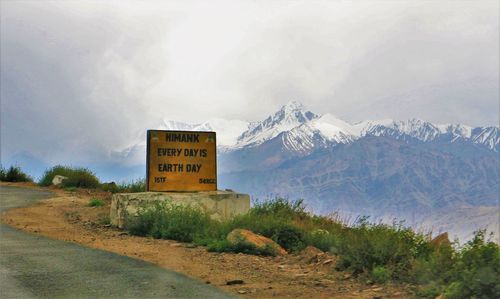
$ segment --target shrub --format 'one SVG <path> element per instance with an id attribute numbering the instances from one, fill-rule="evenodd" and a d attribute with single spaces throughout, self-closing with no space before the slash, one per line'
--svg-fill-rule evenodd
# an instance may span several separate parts
<path id="1" fill-rule="evenodd" d="M 274 228 L 274 232 L 271 237 L 274 241 L 288 251 L 292 251 L 292 252 L 301 250 L 306 247 L 305 239 L 304 235 L 306 234 L 302 230 L 295 226 L 291 224 L 284 224 Z"/>
<path id="2" fill-rule="evenodd" d="M 377 283 L 384 283 L 391 279 L 391 271 L 388 269 L 382 266 L 377 266 L 373 268 L 372 272 L 372 276 L 373 280 Z"/>
<path id="3" fill-rule="evenodd" d="M 110 222 L 110 218 L 109 214 L 105 213 L 107 214 L 100 214 L 97 220 L 98 223 L 102 225 L 109 225 L 111 221 Z"/>
<path id="4" fill-rule="evenodd" d="M 291 220 L 307 218 L 309 215 L 305 210 L 305 206 L 302 199 L 291 201 L 286 199 L 280 198 L 276 198 L 271 200 L 263 202 L 256 201 L 250 212 L 256 216 L 262 216 L 271 215 L 277 218 L 282 218 Z"/>
<path id="5" fill-rule="evenodd" d="M 321 229 L 316 229 L 310 232 L 306 235 L 308 245 L 311 245 L 323 251 L 336 253 L 335 248 L 338 243 L 337 237 L 332 233 L 327 230 Z"/>
<path id="6" fill-rule="evenodd" d="M 105 204 L 103 200 L 95 198 L 93 198 L 89 201 L 88 206 L 91 207 L 97 207 L 104 206 L 104 204 Z"/>
<path id="7" fill-rule="evenodd" d="M 270 246 L 267 246 L 263 248 L 258 248 L 254 245 L 250 243 L 242 242 L 236 244 L 232 244 L 224 239 L 222 240 L 218 240 L 211 243 L 207 245 L 207 250 L 211 252 L 229 252 L 251 254 L 258 255 L 271 256 L 275 256 L 276 252 L 274 248 Z"/>
<path id="8" fill-rule="evenodd" d="M 16 166 L 12 166 L 7 170 L 0 166 L 0 181 L 13 182 L 31 182 L 33 181 L 31 177 L 22 171 L 20 167 Z"/>
<path id="9" fill-rule="evenodd" d="M 63 180 L 62 187 L 94 188 L 96 188 L 99 186 L 99 181 L 93 172 L 88 169 L 84 168 L 74 167 L 61 166 L 59 165 L 46 170 L 39 183 L 40 185 L 44 186 L 48 186 L 52 184 L 52 181 L 55 176 L 59 175 L 67 177 L 69 179 Z"/>
<path id="10" fill-rule="evenodd" d="M 100 187 L 102 190 L 107 191 L 113 193 L 130 193 L 145 192 L 146 190 L 145 179 L 139 179 L 134 181 L 128 182 L 122 182 L 117 184 L 113 183 L 109 183 L 101 184 Z"/>
<path id="11" fill-rule="evenodd" d="M 391 270 L 397 278 L 404 276 L 411 267 L 411 263 L 414 257 L 420 253 L 420 249 L 417 234 L 408 228 L 405 228 L 400 225 L 372 224 L 368 223 L 367 218 L 362 218 L 351 228 L 345 228 L 342 234 L 338 247 L 336 250 L 341 256 L 338 266 L 339 269 L 351 269 L 355 274 L 362 273 L 365 269 L 371 271 L 377 266 L 384 266 Z"/>
<path id="12" fill-rule="evenodd" d="M 140 209 L 137 216 L 131 219 L 126 227 L 132 234 L 141 235 L 148 235 L 157 238 L 171 239 L 186 242 L 192 242 L 195 238 L 204 234 L 204 230 L 213 222 L 207 214 L 196 207 L 188 206 L 177 204 L 167 201 L 168 202 L 156 203 L 148 207 Z"/>
<path id="13" fill-rule="evenodd" d="M 445 290 L 444 294 L 446 298 L 468 298 L 472 297 L 481 298 L 500 298 L 500 251 L 499 247 L 496 243 L 489 241 L 485 241 L 485 230 L 475 232 L 474 238 L 470 241 L 459 251 L 456 263 L 453 268 L 453 274 Z"/>

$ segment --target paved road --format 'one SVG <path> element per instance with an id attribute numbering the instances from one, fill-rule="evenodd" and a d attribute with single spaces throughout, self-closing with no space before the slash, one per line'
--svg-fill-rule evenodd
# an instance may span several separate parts
<path id="1" fill-rule="evenodd" d="M 226 298 L 231 296 L 213 287 L 194 280 L 175 272 L 163 269 L 152 264 L 100 250 L 91 249 L 74 244 L 50 239 L 22 232 L 5 225 L 0 225 L 0 298 L 161 298 Z M 0 186 L 0 211 L 2 212 L 10 208 L 28 205 L 39 199 L 47 198 L 53 195 L 49 192 L 39 191 L 30 189 Z"/>

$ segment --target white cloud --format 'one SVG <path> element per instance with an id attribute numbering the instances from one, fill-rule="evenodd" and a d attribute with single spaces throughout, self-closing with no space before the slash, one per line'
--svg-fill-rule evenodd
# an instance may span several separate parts
<path id="1" fill-rule="evenodd" d="M 264 117 L 291 99 L 299 100 L 318 113 L 332 113 L 351 121 L 379 118 L 402 118 L 417 117 L 437 122 L 460 122 L 477 125 L 498 123 L 499 63 L 498 2 L 440 1 L 431 2 L 399 1 L 356 2 L 338 1 L 235 1 L 206 3 L 202 1 L 154 2 L 101 2 L 95 1 L 37 2 L 3 1 L 1 12 L 1 74 L 2 158 L 24 150 L 50 161 L 89 161 L 103 159 L 113 150 L 128 146 L 147 128 L 155 125 L 163 118 L 200 122 L 213 118 L 256 120 Z"/>

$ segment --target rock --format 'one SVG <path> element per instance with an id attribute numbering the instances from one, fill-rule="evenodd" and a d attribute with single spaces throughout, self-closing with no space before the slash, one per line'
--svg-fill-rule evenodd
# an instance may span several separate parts
<path id="1" fill-rule="evenodd" d="M 238 293 L 241 294 L 245 294 L 248 292 L 244 290 L 238 290 Z"/>
<path id="2" fill-rule="evenodd" d="M 449 233 L 445 232 L 440 234 L 430 241 L 430 244 L 436 248 L 444 246 L 451 246 L 451 242 L 449 241 L 448 234 Z"/>
<path id="3" fill-rule="evenodd" d="M 190 244 L 186 244 L 185 247 L 186 248 L 192 248 L 190 249 L 194 248 L 197 248 L 197 245 L 189 243 Z"/>
<path id="4" fill-rule="evenodd" d="M 328 259 L 324 261 L 323 264 L 324 265 L 332 263 L 334 261 L 332 259 Z"/>
<path id="5" fill-rule="evenodd" d="M 61 175 L 55 175 L 52 181 L 52 184 L 55 186 L 57 186 L 63 183 L 63 181 L 68 179 L 69 178 Z"/>
<path id="6" fill-rule="evenodd" d="M 233 279 L 235 280 L 230 280 L 226 281 L 226 285 L 230 285 L 243 284 L 244 282 L 243 280 L 239 279 Z"/>
<path id="7" fill-rule="evenodd" d="M 233 245 L 237 245 L 243 243 L 248 243 L 253 245 L 259 249 L 263 249 L 269 247 L 273 248 L 277 255 L 285 255 L 287 254 L 286 250 L 282 248 L 282 247 L 272 240 L 263 236 L 254 233 L 248 230 L 242 229 L 235 229 L 229 233 L 226 237 L 229 243 Z"/>

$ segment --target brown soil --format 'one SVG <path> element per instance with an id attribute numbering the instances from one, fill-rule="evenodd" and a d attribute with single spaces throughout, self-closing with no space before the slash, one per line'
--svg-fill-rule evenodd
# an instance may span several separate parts
<path id="1" fill-rule="evenodd" d="M 276 297 L 352 298 L 414 298 L 411 285 L 393 284 L 375 285 L 367 283 L 366 279 L 356 278 L 345 272 L 339 272 L 334 269 L 336 258 L 311 247 L 298 254 L 291 254 L 281 257 L 265 257 L 241 254 L 207 252 L 205 248 L 170 240 L 160 240 L 144 237 L 130 236 L 125 232 L 103 224 L 109 215 L 110 193 L 82 190 L 72 192 L 51 188 L 58 196 L 41 201 L 29 207 L 12 209 L 2 215 L 2 222 L 22 230 L 60 240 L 67 241 L 120 254 L 150 262 L 165 268 L 177 271 L 209 284 L 213 284 L 226 291 L 240 296 L 261 298 Z M 102 198 L 107 204 L 102 207 L 89 207 L 88 203 L 91 198 Z M 230 280 L 242 280 L 243 284 L 226 285 Z M 39 188 L 33 184 L 7 184 L 28 187 Z"/>

